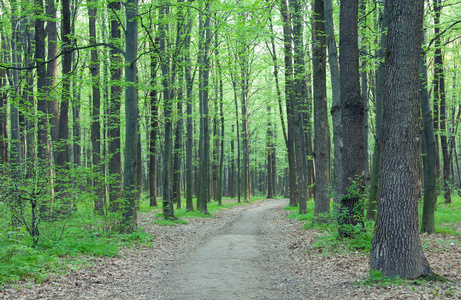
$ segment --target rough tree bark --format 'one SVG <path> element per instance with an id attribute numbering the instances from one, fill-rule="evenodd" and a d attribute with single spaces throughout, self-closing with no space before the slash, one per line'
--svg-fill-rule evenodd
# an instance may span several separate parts
<path id="1" fill-rule="evenodd" d="M 314 19 L 313 46 L 313 82 L 314 104 L 314 148 L 315 170 L 315 204 L 314 213 L 322 222 L 322 214 L 327 214 L 330 210 L 330 194 L 329 190 L 330 176 L 330 148 L 327 100 L 326 81 L 326 47 L 325 25 L 324 4 L 324 0 L 315 0 L 314 7 Z"/>
<path id="2" fill-rule="evenodd" d="M 341 100 L 342 136 L 341 152 L 342 166 L 343 164 L 342 185 L 341 214 L 339 220 L 340 224 L 356 225 L 362 222 L 363 210 L 361 206 L 361 195 L 363 191 L 364 155 L 362 130 L 363 126 L 364 110 L 363 103 L 360 92 L 359 71 L 358 34 L 358 0 L 341 0 L 340 25 L 340 78 Z M 340 235 L 349 235 L 349 232 L 345 232 L 343 226 L 339 226 L 339 231 Z M 350 192 L 351 188 L 356 191 Z"/>
<path id="3" fill-rule="evenodd" d="M 427 84 L 428 80 L 426 62 L 426 53 L 421 51 L 419 66 L 419 95 L 422 118 L 422 144 L 424 181 L 423 206 L 421 229 L 421 233 L 435 233 L 435 222 L 434 218 L 437 196 L 436 158 L 436 143 L 430 103 L 430 99 Z"/>
<path id="4" fill-rule="evenodd" d="M 138 185 L 137 170 L 140 166 L 138 160 L 138 118 L 137 95 L 137 44 L 138 26 L 137 22 L 138 6 L 138 0 L 128 0 L 126 4 L 126 31 L 125 74 L 127 85 L 125 92 L 125 113 L 126 123 L 123 182 L 123 197 L 124 202 L 122 206 L 122 226 L 121 230 L 125 232 L 131 232 L 136 228 L 137 210 L 137 191 Z"/>
<path id="5" fill-rule="evenodd" d="M 281 0 L 281 12 L 283 24 L 284 47 L 285 53 L 285 81 L 286 99 L 287 103 L 286 107 L 287 111 L 288 127 L 287 144 L 289 171 L 289 184 L 290 206 L 298 206 L 298 191 L 296 179 L 296 172 L 294 136 L 293 127 L 294 113 L 292 107 L 290 93 L 290 85 L 292 85 L 292 80 L 287 72 L 287 68 L 292 64 L 292 56 L 291 21 L 290 13 L 288 9 L 287 0 Z"/>
<path id="6" fill-rule="evenodd" d="M 285 60 L 285 77 L 291 80 L 290 87 L 291 91 L 288 90 L 288 81 L 286 81 L 286 92 L 287 96 L 291 97 L 290 101 L 292 105 L 293 117 L 293 128 L 295 149 L 296 165 L 296 171 L 298 183 L 298 196 L 299 214 L 303 214 L 307 213 L 308 184 L 308 178 L 306 152 L 306 143 L 304 131 L 304 117 L 303 110 L 306 109 L 305 104 L 307 102 L 305 99 L 306 92 L 305 83 L 305 73 L 303 48 L 302 27 L 303 21 L 300 6 L 297 0 L 289 0 L 292 8 L 294 12 L 293 17 L 293 34 L 294 56 L 294 66 L 287 64 L 287 57 Z M 291 54 L 289 56 L 291 63 Z"/>
<path id="7" fill-rule="evenodd" d="M 101 128 L 99 119 L 100 113 L 100 102 L 101 98 L 100 85 L 100 69 L 97 49 L 91 49 L 91 61 L 90 66 L 92 86 L 92 98 L 93 100 L 91 114 L 92 121 L 91 122 L 91 132 L 92 154 L 93 171 L 96 176 L 93 180 L 93 189 L 95 192 L 95 211 L 102 215 L 104 212 L 104 195 L 101 160 L 101 147 L 100 142 L 101 138 L 100 133 Z M 96 44 L 97 39 L 96 32 L 97 2 L 94 0 L 90 0 L 88 4 L 89 26 L 90 40 L 90 44 Z"/>
<path id="8" fill-rule="evenodd" d="M 161 63 L 162 79 L 164 108 L 164 136 L 165 140 L 164 144 L 163 167 L 163 217 L 166 219 L 175 219 L 174 212 L 174 207 L 171 182 L 172 182 L 171 169 L 172 171 L 171 163 L 172 164 L 171 158 L 172 146 L 172 113 L 173 105 L 170 97 L 171 93 L 169 65 L 170 63 L 169 54 L 167 50 L 167 40 L 168 24 L 166 21 L 169 15 L 169 5 L 168 1 L 163 1 L 159 13 L 162 19 L 159 26 L 159 35 L 160 43 L 159 47 L 160 55 L 162 58 Z"/>
<path id="9" fill-rule="evenodd" d="M 109 126 L 108 130 L 109 150 L 109 174 L 111 178 L 109 185 L 109 194 L 110 210 L 114 212 L 119 209 L 119 205 L 118 201 L 121 195 L 121 176 L 122 172 L 121 165 L 120 138 L 120 119 L 121 97 L 121 87 L 119 83 L 121 79 L 122 71 L 121 66 L 121 56 L 115 49 L 111 49 L 110 54 L 110 66 L 111 86 L 110 84 L 111 95 L 108 112 L 108 120 Z M 121 10 L 121 5 L 120 1 L 112 1 L 108 3 L 109 8 L 110 16 L 110 27 L 111 31 L 110 36 L 110 43 L 115 46 L 119 44 L 119 39 L 121 38 L 120 23 L 118 17 L 115 15 Z"/>
<path id="10" fill-rule="evenodd" d="M 389 14 L 388 43 L 386 54 L 383 111 L 383 139 L 380 186 L 378 201 L 378 215 L 373 236 L 370 263 L 371 270 L 379 270 L 385 276 L 398 276 L 404 278 L 415 278 L 432 273 L 424 256 L 418 232 L 419 162 L 420 164 L 420 129 L 418 95 L 418 74 L 424 6 L 424 0 L 388 0 Z"/>
<path id="11" fill-rule="evenodd" d="M 334 202 L 339 206 L 341 199 L 342 168 L 340 147 L 341 141 L 341 115 L 340 92 L 339 68 L 336 42 L 334 32 L 332 0 L 324 0 L 325 20 L 325 33 L 327 38 L 328 48 L 328 61 L 330 70 L 332 93 L 332 104 L 330 112 L 332 116 L 333 130 L 334 158 Z"/>
<path id="12" fill-rule="evenodd" d="M 443 194 L 446 203 L 451 203 L 451 193 L 449 184 L 450 172 L 450 158 L 448 152 L 446 121 L 446 106 L 445 83 L 442 48 L 441 45 L 441 39 L 439 34 L 440 30 L 440 18 L 442 7 L 442 0 L 434 0 L 434 25 L 436 38 L 434 44 L 435 51 L 434 64 L 434 106 L 439 106 L 438 122 L 437 122 L 440 129 L 440 146 L 442 150 L 443 166 L 442 180 Z"/>

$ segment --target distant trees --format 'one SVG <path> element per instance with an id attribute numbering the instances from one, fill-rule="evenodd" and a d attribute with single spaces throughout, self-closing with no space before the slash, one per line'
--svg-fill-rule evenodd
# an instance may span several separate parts
<path id="1" fill-rule="evenodd" d="M 382 128 L 384 80 L 389 61 L 387 1 L 367 2 L 355 0 L 340 1 L 339 32 L 334 27 L 337 10 L 331 0 L 259 2 L 169 0 L 158 2 L 87 1 L 76 7 L 69 1 L 34 0 L 33 7 L 29 1 L 2 1 L 0 84 L 0 159 L 5 180 L 31 178 L 33 173 L 46 184 L 48 194 L 41 209 L 52 218 L 70 216 L 81 202 L 102 217 L 113 220 L 113 229 L 129 232 L 135 230 L 137 210 L 148 197 L 150 206 L 162 205 L 164 218 L 175 219 L 173 204 L 181 205 L 181 198 L 186 197 L 186 209 L 207 212 L 210 201 L 222 202 L 224 196 L 250 201 L 251 196 L 267 194 L 268 199 L 285 194 L 301 214 L 306 213 L 309 199 L 315 198 L 315 216 L 330 213 L 332 193 L 340 208 L 340 234 L 348 235 L 344 228 L 362 224 L 366 206 L 368 219 L 379 217 L 378 196 L 382 189 L 379 174 L 384 174 L 382 148 L 385 144 Z M 457 12 L 459 3 L 434 0 L 422 53 L 434 64 L 432 70 L 421 60 L 422 164 L 418 162 L 424 206 L 421 232 L 435 232 L 433 217 L 439 185 L 448 203 L 449 194 L 461 186 L 457 140 L 459 136 L 457 121 L 460 109 L 457 103 L 459 44 L 454 43 L 459 22 L 444 5 L 448 4 Z M 363 176 L 367 172 L 368 156 L 372 157 L 370 191 L 367 204 Z M 443 182 L 436 186 L 437 163 L 443 157 Z M 369 102 L 372 119 L 365 118 Z M 440 155 L 434 148 L 440 140 Z M 339 36 L 339 65 L 336 40 Z M 330 77 L 325 65 L 328 58 Z"/>

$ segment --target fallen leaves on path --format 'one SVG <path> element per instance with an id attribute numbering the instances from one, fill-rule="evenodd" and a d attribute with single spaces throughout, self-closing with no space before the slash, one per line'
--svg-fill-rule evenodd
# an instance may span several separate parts
<path id="1" fill-rule="evenodd" d="M 311 247 L 317 236 L 324 234 L 312 229 L 306 230 L 301 228 L 302 223 L 285 217 L 290 213 L 279 209 L 272 209 L 266 215 L 270 225 L 261 232 L 261 240 L 265 264 L 273 289 L 282 293 L 285 299 L 436 299 L 461 298 L 461 240 L 459 236 L 433 235 L 422 235 L 421 237 L 426 256 L 433 271 L 452 281 L 448 283 L 436 282 L 427 283 L 419 282 L 394 285 L 359 285 L 368 276 L 369 266 L 368 254 L 341 251 L 330 253 Z M 153 234 L 153 248 L 141 247 L 133 249 L 123 249 L 119 257 L 113 258 L 92 258 L 85 267 L 72 270 L 61 276 L 52 276 L 47 282 L 39 283 L 23 282 L 4 287 L 0 294 L 0 299 L 169 299 L 165 286 L 170 271 L 176 266 L 181 258 L 189 254 L 206 239 L 233 222 L 237 214 L 250 206 L 240 206 L 218 212 L 214 217 L 201 219 L 188 219 L 188 225 L 161 226 L 154 223 L 155 213 L 141 213 L 139 222 L 145 230 Z M 270 200 L 263 200 L 250 205 L 260 205 Z"/>

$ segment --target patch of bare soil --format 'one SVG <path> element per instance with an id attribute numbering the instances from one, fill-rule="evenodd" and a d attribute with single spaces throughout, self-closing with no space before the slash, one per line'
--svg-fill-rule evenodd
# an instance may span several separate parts
<path id="1" fill-rule="evenodd" d="M 140 215 L 140 224 L 153 235 L 154 246 L 150 248 L 124 249 L 118 258 L 92 259 L 87 266 L 39 284 L 23 283 L 5 287 L 0 293 L 0 299 L 217 299 L 430 299 L 461 298 L 461 241 L 459 237 L 436 235 L 422 235 L 423 246 L 433 271 L 450 279 L 450 283 L 435 283 L 369 286 L 354 284 L 368 277 L 369 262 L 368 255 L 343 251 L 329 255 L 311 246 L 320 232 L 301 229 L 301 222 L 285 218 L 289 212 L 281 209 L 288 203 L 284 200 L 262 200 L 246 206 L 241 206 L 219 212 L 212 218 L 188 219 L 188 225 L 162 226 L 153 223 L 155 213 L 145 213 Z"/>

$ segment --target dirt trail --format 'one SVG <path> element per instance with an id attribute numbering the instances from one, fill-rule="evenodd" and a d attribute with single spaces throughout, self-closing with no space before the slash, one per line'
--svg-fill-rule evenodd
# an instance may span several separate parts
<path id="1" fill-rule="evenodd" d="M 253 207 L 241 212 L 232 225 L 227 228 L 222 228 L 217 235 L 213 236 L 180 262 L 178 266 L 172 271 L 168 280 L 169 284 L 167 290 L 172 300 L 173 299 L 281 299 L 281 295 L 271 288 L 266 265 L 269 257 L 263 255 L 266 245 L 264 228 L 268 225 L 264 215 L 268 210 L 288 205 L 286 201 L 271 201 L 261 206 Z"/>
<path id="2" fill-rule="evenodd" d="M 313 229 L 307 230 L 301 229 L 302 223 L 285 217 L 291 212 L 281 209 L 288 204 L 288 200 L 261 200 L 251 204 L 217 212 L 213 218 L 188 219 L 188 225 L 160 226 L 153 222 L 156 218 L 153 212 L 139 214 L 139 224 L 153 236 L 153 247 L 137 247 L 123 250 L 117 258 L 92 258 L 85 267 L 72 270 L 61 276 L 52 276 L 48 281 L 37 284 L 26 282 L 20 282 L 0 290 L 0 299 L 62 299 L 69 300 L 92 299 L 129 300 L 226 299 L 282 299 L 286 300 L 329 299 L 431 299 L 436 295 L 441 299 L 461 298 L 461 238 L 457 236 L 421 236 L 427 248 L 426 255 L 434 272 L 451 279 L 453 283 L 441 283 L 368 286 L 353 284 L 368 277 L 369 261 L 367 253 L 345 251 L 340 247 L 335 251 L 323 251 L 312 246 L 321 232 Z"/>

